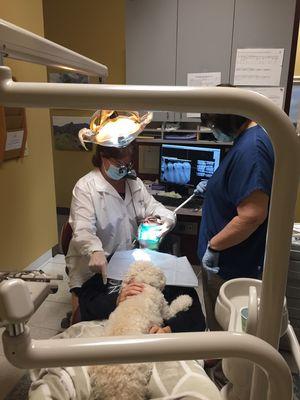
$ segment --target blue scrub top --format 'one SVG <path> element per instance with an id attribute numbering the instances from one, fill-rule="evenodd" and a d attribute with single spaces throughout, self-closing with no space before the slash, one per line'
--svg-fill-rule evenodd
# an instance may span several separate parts
<path id="1" fill-rule="evenodd" d="M 267 134 L 260 126 L 257 125 L 248 129 L 238 136 L 229 152 L 208 182 L 202 213 L 202 217 L 198 247 L 198 256 L 201 261 L 206 250 L 208 241 L 223 229 L 237 214 L 237 206 L 254 191 L 261 190 L 270 196 L 274 164 L 274 154 L 271 142 Z M 219 263 L 220 270 L 219 275 L 226 280 L 241 277 L 257 278 L 263 266 L 267 225 L 266 220 L 249 238 L 237 245 L 220 252 Z"/>

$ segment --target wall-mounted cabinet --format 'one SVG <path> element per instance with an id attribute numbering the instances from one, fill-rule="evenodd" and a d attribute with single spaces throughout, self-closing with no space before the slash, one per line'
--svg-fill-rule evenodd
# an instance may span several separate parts
<path id="1" fill-rule="evenodd" d="M 229 83 L 230 69 L 231 46 L 234 12 L 234 0 L 178 0 L 178 21 L 176 73 L 176 85 L 187 85 L 187 73 L 210 72 L 221 72 L 221 83 Z M 191 121 L 191 119 L 186 117 L 185 113 L 181 114 L 177 113 L 175 119 L 178 121 Z"/>
<path id="2" fill-rule="evenodd" d="M 176 46 L 177 28 L 177 0 L 126 0 L 126 84 L 151 85 L 175 85 Z M 154 115 L 154 120 L 165 120 L 174 121 L 174 112 L 156 112 Z"/>
<path id="3" fill-rule="evenodd" d="M 203 72 L 221 72 L 221 82 L 233 84 L 237 48 L 284 48 L 284 57 L 280 85 L 286 88 L 287 86 L 296 2 L 295 0 L 156 0 L 126 0 L 126 84 L 167 85 L 187 85 L 187 74 Z M 186 118 L 186 114 L 180 113 L 164 113 L 155 113 L 155 120 L 197 121 L 197 118 Z"/>

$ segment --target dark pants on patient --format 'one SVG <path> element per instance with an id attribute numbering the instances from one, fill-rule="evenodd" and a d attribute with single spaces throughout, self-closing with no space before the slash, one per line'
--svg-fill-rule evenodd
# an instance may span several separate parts
<path id="1" fill-rule="evenodd" d="M 81 320 L 100 320 L 107 319 L 112 311 L 116 308 L 116 303 L 119 292 L 112 292 L 112 286 L 108 285 L 103 285 L 102 278 L 99 274 L 96 274 L 87 281 L 77 293 L 79 297 Z M 168 303 L 171 303 L 174 299 L 180 295 L 186 294 L 191 296 L 193 301 L 192 305 L 189 310 L 178 313 L 175 317 L 165 322 L 165 325 L 170 325 L 172 332 L 180 332 L 201 331 L 205 331 L 205 320 L 197 293 L 194 288 L 181 287 L 177 286 L 166 286 L 163 292 L 164 296 Z"/>

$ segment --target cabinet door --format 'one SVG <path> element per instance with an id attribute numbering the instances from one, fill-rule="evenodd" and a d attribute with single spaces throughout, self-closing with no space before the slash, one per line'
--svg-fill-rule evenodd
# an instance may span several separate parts
<path id="1" fill-rule="evenodd" d="M 176 51 L 176 42 L 177 0 L 126 0 L 126 84 L 157 85 L 175 85 Z M 158 112 L 154 114 L 155 120 L 174 120 L 174 113 Z"/>
<path id="2" fill-rule="evenodd" d="M 229 83 L 230 63 L 232 39 L 234 8 L 234 0 L 179 0 L 178 7 L 177 59 L 176 78 L 176 85 L 187 85 L 187 73 L 216 72 L 221 72 L 221 83 Z M 185 121 L 198 120 L 188 118 L 183 114 L 177 113 L 174 118 Z"/>
<path id="3" fill-rule="evenodd" d="M 288 76 L 288 72 L 290 60 L 290 54 L 292 39 L 296 0 L 236 0 L 233 37 L 232 58 L 230 76 L 230 80 L 233 85 L 234 77 L 236 57 L 236 51 L 240 48 L 284 48 L 284 54 L 280 85 L 286 88 Z"/>

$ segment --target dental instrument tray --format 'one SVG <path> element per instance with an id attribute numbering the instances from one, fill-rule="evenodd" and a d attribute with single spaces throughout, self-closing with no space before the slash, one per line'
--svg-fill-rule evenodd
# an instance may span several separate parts
<path id="1" fill-rule="evenodd" d="M 0 272 L 0 283 L 4 280 L 11 279 L 21 279 L 26 281 L 39 282 L 49 282 L 52 280 L 63 280 L 63 276 L 60 274 L 50 275 L 41 270 L 30 270 L 26 271 L 4 271 Z"/>

